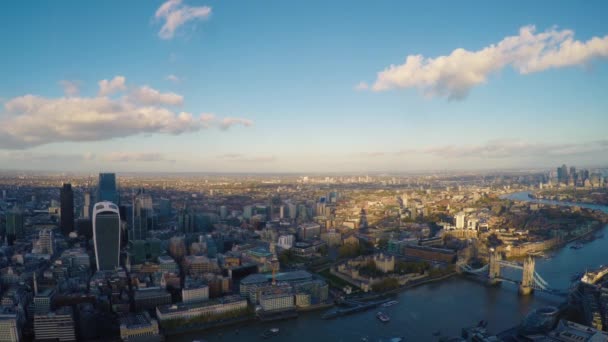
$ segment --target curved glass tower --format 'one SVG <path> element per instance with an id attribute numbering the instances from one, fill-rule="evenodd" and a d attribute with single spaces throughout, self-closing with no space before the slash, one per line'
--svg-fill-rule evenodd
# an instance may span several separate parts
<path id="1" fill-rule="evenodd" d="M 93 214 L 93 235 L 96 263 L 98 271 L 113 270 L 120 265 L 120 241 L 121 237 L 120 230 L 120 216 L 118 206 L 111 202 L 98 202 L 94 205 Z"/>

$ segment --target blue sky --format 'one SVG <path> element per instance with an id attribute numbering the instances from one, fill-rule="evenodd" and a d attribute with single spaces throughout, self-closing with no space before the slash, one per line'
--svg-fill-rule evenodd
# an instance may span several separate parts
<path id="1" fill-rule="evenodd" d="M 496 3 L 468 1 L 462 3 L 385 1 L 306 1 L 212 1 L 184 0 L 168 4 L 167 15 L 155 15 L 165 1 L 18 1 L 4 3 L 0 18 L 0 38 L 4 47 L 0 59 L 0 168 L 78 171 L 227 171 L 232 172 L 389 171 L 529 167 L 550 167 L 564 163 L 586 166 L 608 165 L 608 100 L 605 93 L 608 88 L 608 4 L 604 1 L 571 2 L 551 1 Z M 102 94 L 98 82 L 116 78 L 116 89 Z M 170 15 L 181 16 L 169 34 L 160 32 Z M 495 48 L 506 37 L 519 37 L 516 48 Z M 545 44 L 541 52 L 531 52 L 530 46 L 526 34 L 531 34 L 533 44 Z M 406 64 L 406 57 L 421 55 L 422 65 Z M 562 44 L 569 40 L 582 44 L 582 48 L 568 50 Z M 378 74 L 393 65 L 403 67 L 381 78 Z M 73 92 L 66 94 L 62 85 L 71 84 Z M 451 55 L 458 48 L 466 50 L 465 55 Z M 97 124 L 102 119 L 116 118 L 112 123 Z M 190 113 L 180 120 L 179 112 Z"/>

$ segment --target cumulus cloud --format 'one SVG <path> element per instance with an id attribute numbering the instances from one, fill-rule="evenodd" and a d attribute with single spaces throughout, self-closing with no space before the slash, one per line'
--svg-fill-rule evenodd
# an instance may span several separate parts
<path id="1" fill-rule="evenodd" d="M 126 90 L 126 78 L 123 76 L 115 76 L 113 79 L 109 80 L 104 79 L 98 82 L 99 88 L 98 96 L 106 96 L 114 94 L 114 93 Z"/>
<path id="2" fill-rule="evenodd" d="M 79 95 L 80 91 L 80 82 L 76 80 L 63 80 L 59 81 L 59 83 L 63 88 L 66 96 L 75 96 Z"/>
<path id="3" fill-rule="evenodd" d="M 175 83 L 178 83 L 182 80 L 179 77 L 173 74 L 171 74 L 166 77 L 167 80 Z"/>
<path id="4" fill-rule="evenodd" d="M 227 117 L 222 119 L 219 123 L 219 125 L 222 130 L 226 130 L 232 127 L 232 126 L 241 125 L 247 127 L 249 127 L 253 125 L 253 121 L 252 121 L 248 119 L 240 118 Z"/>
<path id="5" fill-rule="evenodd" d="M 225 154 L 219 155 L 216 158 L 228 161 L 239 162 L 273 162 L 278 159 L 274 156 L 269 155 L 265 156 L 249 156 L 244 154 L 236 153 L 229 153 Z"/>
<path id="6" fill-rule="evenodd" d="M 170 92 L 166 93 L 162 93 L 157 90 L 152 88 L 148 86 L 141 86 L 143 87 L 138 87 L 133 90 L 130 95 L 131 99 L 141 104 L 146 105 L 183 105 L 183 96 Z"/>
<path id="7" fill-rule="evenodd" d="M 154 152 L 114 152 L 104 156 L 103 159 L 109 162 L 160 162 L 165 161 L 174 162 L 174 160 L 170 160 L 166 158 L 163 154 Z"/>
<path id="8" fill-rule="evenodd" d="M 575 40 L 573 31 L 553 28 L 537 34 L 535 26 L 523 26 L 518 35 L 506 37 L 499 42 L 475 51 L 471 51 L 460 48 L 454 50 L 448 55 L 431 58 L 420 55 L 408 55 L 403 64 L 392 65 L 377 74 L 377 78 L 370 88 L 374 91 L 382 91 L 399 88 L 419 88 L 426 96 L 444 96 L 450 99 L 461 99 L 467 96 L 472 88 L 487 81 L 488 76 L 510 66 L 522 75 L 551 69 L 585 64 L 595 59 L 608 57 L 608 35 L 603 37 L 594 37 L 586 41 Z"/>
<path id="9" fill-rule="evenodd" d="M 173 38 L 175 33 L 178 28 L 191 21 L 208 19 L 211 14 L 212 10 L 210 6 L 204 6 L 194 7 L 183 4 L 181 0 L 168 0 L 158 8 L 155 14 L 156 19 L 165 21 L 158 34 L 161 39 L 169 39 Z"/>
<path id="10" fill-rule="evenodd" d="M 187 112 L 176 112 L 164 107 L 168 105 L 182 105 L 183 96 L 173 93 L 162 93 L 147 86 L 132 89 L 129 95 L 116 98 L 101 95 L 97 97 L 71 97 L 49 98 L 30 94 L 7 100 L 4 104 L 4 110 L 0 112 L 0 149 L 22 149 L 57 142 L 96 141 L 142 134 L 179 134 L 199 131 L 213 126 L 225 130 L 231 126 L 240 124 L 248 127 L 254 123 L 250 120 L 241 118 L 216 118 L 214 114 L 204 113 L 197 116 Z M 100 80 L 100 91 L 106 95 L 125 88 L 126 79 L 120 75 L 110 80 Z"/>

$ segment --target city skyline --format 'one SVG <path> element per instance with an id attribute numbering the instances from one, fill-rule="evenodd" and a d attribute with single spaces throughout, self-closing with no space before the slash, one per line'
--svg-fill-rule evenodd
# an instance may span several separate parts
<path id="1" fill-rule="evenodd" d="M 608 6 L 605 2 L 570 3 L 539 2 L 519 5 L 470 2 L 452 9 L 439 2 L 420 4 L 381 2 L 371 7 L 360 2 L 289 4 L 279 2 L 235 4 L 214 1 L 175 0 L 146 2 L 60 3 L 10 3 L 1 15 L 5 28 L 0 34 L 8 49 L 0 66 L 5 81 L 0 83 L 0 169 L 94 172 L 101 170 L 179 172 L 355 172 L 537 168 L 553 169 L 563 163 L 585 167 L 605 167 L 608 163 L 608 140 L 605 133 L 607 100 L 603 94 L 608 87 L 608 27 L 602 16 Z"/>

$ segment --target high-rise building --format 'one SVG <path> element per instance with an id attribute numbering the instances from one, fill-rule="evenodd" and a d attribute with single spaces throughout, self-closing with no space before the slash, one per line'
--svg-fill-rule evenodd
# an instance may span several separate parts
<path id="1" fill-rule="evenodd" d="M 75 327 L 73 313 L 71 307 L 62 307 L 61 309 L 44 315 L 39 315 L 37 313 L 34 317 L 34 332 L 36 340 L 70 341 L 76 341 Z"/>
<path id="2" fill-rule="evenodd" d="M 569 176 L 567 167 L 565 164 L 560 167 L 559 166 L 557 170 L 558 182 L 561 183 L 568 183 Z"/>
<path id="3" fill-rule="evenodd" d="M 169 243 L 169 253 L 175 260 L 180 261 L 186 254 L 186 252 L 185 237 L 181 236 L 175 236 L 170 238 Z"/>
<path id="4" fill-rule="evenodd" d="M 72 187 L 70 183 L 64 183 L 60 191 L 60 207 L 61 214 L 60 221 L 61 231 L 63 235 L 67 237 L 69 233 L 74 231 L 74 197 Z"/>
<path id="5" fill-rule="evenodd" d="M 97 269 L 100 270 L 113 270 L 120 265 L 120 243 L 121 237 L 119 208 L 113 203 L 105 201 L 101 202 L 95 204 L 93 212 L 93 238 Z"/>
<path id="6" fill-rule="evenodd" d="M 24 229 L 24 215 L 22 210 L 18 208 L 14 208 L 6 213 L 6 235 L 10 245 L 16 239 L 20 239 L 24 237 L 25 234 Z"/>
<path id="7" fill-rule="evenodd" d="M 456 214 L 454 218 L 455 219 L 455 223 L 456 229 L 464 229 L 465 227 L 465 216 L 464 212 L 460 212 Z"/>
<path id="8" fill-rule="evenodd" d="M 185 234 L 189 234 L 195 232 L 195 215 L 192 214 L 188 208 L 184 208 L 186 209 L 181 210 L 178 216 L 178 230 L 183 233 Z"/>
<path id="9" fill-rule="evenodd" d="M 84 193 L 84 202 L 82 216 L 84 218 L 90 218 L 91 212 L 91 193 L 87 191 L 87 192 Z"/>
<path id="10" fill-rule="evenodd" d="M 148 234 L 148 231 L 151 230 L 153 223 L 153 214 L 154 216 L 152 197 L 142 189 L 141 189 L 135 197 L 134 199 L 132 208 L 133 212 L 133 220 L 129 236 L 129 240 L 145 240 Z"/>
<path id="11" fill-rule="evenodd" d="M 54 241 L 53 232 L 50 228 L 45 228 L 39 231 L 39 237 L 34 246 L 35 252 L 42 254 L 48 254 L 52 255 L 54 252 Z"/>
<path id="12" fill-rule="evenodd" d="M 228 215 L 227 207 L 225 206 L 220 206 L 220 215 L 221 219 L 226 219 Z"/>
<path id="13" fill-rule="evenodd" d="M 114 173 L 99 173 L 99 179 L 98 188 L 97 201 L 100 202 L 108 201 L 114 203 L 119 203 L 119 198 L 117 188 L 116 177 Z"/>

